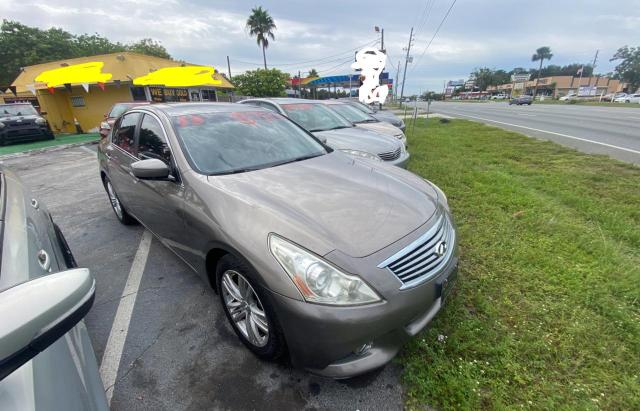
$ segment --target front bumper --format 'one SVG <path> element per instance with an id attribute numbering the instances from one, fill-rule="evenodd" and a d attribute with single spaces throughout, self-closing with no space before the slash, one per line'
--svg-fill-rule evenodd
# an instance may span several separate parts
<path id="1" fill-rule="evenodd" d="M 0 143 L 4 144 L 21 141 L 26 141 L 44 139 L 54 139 L 53 133 L 47 128 L 49 127 L 32 124 L 27 124 L 20 126 L 10 126 L 8 125 L 0 129 Z"/>
<path id="2" fill-rule="evenodd" d="M 385 163 L 389 164 L 405 169 L 408 167 L 409 157 L 410 159 L 410 154 L 406 151 L 401 154 L 399 158 L 395 160 L 386 162 Z"/>
<path id="3" fill-rule="evenodd" d="M 457 275 L 458 258 L 456 253 L 438 275 L 426 282 L 410 289 L 396 291 L 382 302 L 363 306 L 340 307 L 306 303 L 274 293 L 269 293 L 284 332 L 293 365 L 306 369 L 315 374 L 338 379 L 351 377 L 382 367 L 392 359 L 407 340 L 424 329 L 440 310 Z M 368 348 L 359 352 L 364 345 Z"/>

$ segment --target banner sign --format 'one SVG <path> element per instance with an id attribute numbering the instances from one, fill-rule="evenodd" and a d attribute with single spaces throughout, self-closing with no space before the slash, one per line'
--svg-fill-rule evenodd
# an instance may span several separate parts
<path id="1" fill-rule="evenodd" d="M 149 91 L 153 102 L 188 102 L 189 98 L 188 89 L 184 88 L 175 88 L 153 87 L 149 87 Z"/>
<path id="2" fill-rule="evenodd" d="M 591 96 L 595 96 L 596 94 L 597 87 L 595 86 L 580 86 L 578 92 L 578 96 L 582 97 L 583 95 L 584 97 Z"/>

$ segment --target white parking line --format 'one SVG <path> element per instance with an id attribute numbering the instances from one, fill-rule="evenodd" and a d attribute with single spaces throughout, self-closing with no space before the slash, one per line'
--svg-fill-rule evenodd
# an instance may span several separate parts
<path id="1" fill-rule="evenodd" d="M 145 230 L 141 240 L 130 270 L 126 284 L 122 293 L 120 301 L 112 326 L 100 366 L 100 373 L 106 393 L 108 404 L 110 405 L 121 359 L 124 345 L 127 335 L 131 318 L 139 287 L 146 263 L 151 243 L 152 237 L 151 233 Z"/>
<path id="2" fill-rule="evenodd" d="M 596 141 L 564 134 L 525 126 L 509 123 L 499 121 L 460 113 L 456 113 L 455 115 L 463 116 L 489 122 L 511 126 L 525 129 L 549 134 L 576 140 L 587 142 L 594 144 L 612 148 L 636 154 L 640 154 L 640 151 L 618 146 Z"/>

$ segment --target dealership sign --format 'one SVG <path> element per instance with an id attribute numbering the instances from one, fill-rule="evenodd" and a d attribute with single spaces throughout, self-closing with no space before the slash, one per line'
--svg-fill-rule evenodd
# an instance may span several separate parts
<path id="1" fill-rule="evenodd" d="M 528 81 L 530 78 L 530 74 L 515 74 L 511 75 L 511 81 L 515 83 L 524 82 Z"/>
<path id="2" fill-rule="evenodd" d="M 578 96 L 582 96 L 586 97 L 591 96 L 595 96 L 596 94 L 596 90 L 597 90 L 596 86 L 580 86 L 578 92 Z"/>

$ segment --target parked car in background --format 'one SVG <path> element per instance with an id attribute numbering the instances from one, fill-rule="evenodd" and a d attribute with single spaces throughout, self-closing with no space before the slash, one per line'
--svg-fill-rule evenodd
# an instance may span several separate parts
<path id="1" fill-rule="evenodd" d="M 349 104 L 336 100 L 322 100 L 323 103 L 343 117 L 357 126 L 363 128 L 368 129 L 383 134 L 392 136 L 400 140 L 407 148 L 407 140 L 405 134 L 398 128 L 386 122 L 383 122 L 368 114 L 356 108 Z"/>
<path id="2" fill-rule="evenodd" d="M 147 105 L 151 102 L 143 101 L 137 101 L 133 102 L 128 102 L 116 103 L 106 115 L 105 113 L 104 119 L 101 123 L 99 132 L 102 138 L 106 137 L 113 126 L 116 119 L 127 110 L 131 108 L 143 105 Z"/>
<path id="3" fill-rule="evenodd" d="M 352 155 L 378 159 L 400 167 L 406 168 L 409 158 L 409 154 L 404 143 L 394 137 L 357 127 L 330 109 L 321 101 L 290 98 L 265 98 L 242 100 L 240 104 L 248 104 L 268 109 L 288 117 L 331 147 L 337 149 L 342 150 Z"/>
<path id="4" fill-rule="evenodd" d="M 248 104 L 206 103 L 157 104 L 131 109 L 118 119 L 109 138 L 101 140 L 98 155 L 101 177 L 118 220 L 124 223 L 139 221 L 218 292 L 225 315 L 241 342 L 260 359 L 275 359 L 288 353 L 293 365 L 327 377 L 348 378 L 383 366 L 395 356 L 404 342 L 424 329 L 442 307 L 454 281 L 458 265 L 456 229 L 444 193 L 433 184 L 405 170 L 365 158 L 353 157 L 332 149 L 283 115 Z M 322 104 L 298 102 L 296 109 L 337 116 Z M 284 98 L 277 103 L 283 106 L 295 104 Z"/>
<path id="5" fill-rule="evenodd" d="M 618 98 L 626 96 L 626 93 L 622 92 L 618 92 L 614 93 L 611 93 L 607 94 L 602 97 L 601 101 L 605 101 L 612 102 L 616 100 Z"/>
<path id="6" fill-rule="evenodd" d="M 66 410 L 81 411 L 88 410 L 107 411 L 108 406 L 91 341 L 82 319 L 92 306 L 95 292 L 95 281 L 87 269 L 78 269 L 72 254 L 62 233 L 44 206 L 21 182 L 14 173 L 0 166 L 0 301 L 1 319 L 0 324 L 0 410 L 18 410 L 51 411 Z"/>
<path id="7" fill-rule="evenodd" d="M 577 97 L 576 93 L 571 91 L 566 95 L 559 98 L 559 101 L 565 101 L 577 99 Z"/>
<path id="8" fill-rule="evenodd" d="M 534 98 L 530 95 L 523 95 L 525 94 L 515 97 L 514 97 L 510 100 L 509 105 L 514 105 L 512 104 L 519 105 L 531 105 Z"/>
<path id="9" fill-rule="evenodd" d="M 46 119 L 43 117 L 46 113 L 39 114 L 31 104 L 27 103 L 13 103 L 11 104 L 0 104 L 0 146 L 16 142 L 20 142 L 36 140 L 49 140 L 54 139 L 54 135 Z"/>
<path id="10" fill-rule="evenodd" d="M 490 97 L 492 98 L 490 99 L 495 100 L 500 100 L 508 98 L 506 94 L 497 94 Z"/>
<path id="11" fill-rule="evenodd" d="M 624 103 L 640 103 L 640 93 L 637 93 L 633 94 L 627 94 L 624 98 Z"/>
<path id="12" fill-rule="evenodd" d="M 619 103 L 625 103 L 627 98 L 629 94 L 625 93 L 621 93 L 616 97 L 615 97 L 613 101 Z"/>
<path id="13" fill-rule="evenodd" d="M 343 99 L 338 100 L 349 104 L 368 114 L 381 121 L 389 123 L 398 128 L 404 132 L 406 128 L 406 126 L 403 120 L 392 112 L 387 110 L 377 110 L 357 100 L 347 98 Z"/>

